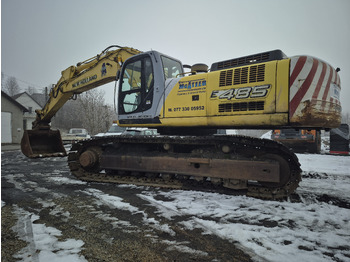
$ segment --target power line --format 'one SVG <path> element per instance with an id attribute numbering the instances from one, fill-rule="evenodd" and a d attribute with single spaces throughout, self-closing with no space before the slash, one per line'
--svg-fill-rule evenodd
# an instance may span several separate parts
<path id="1" fill-rule="evenodd" d="M 8 77 L 12 77 L 16 79 L 17 82 L 21 82 L 29 86 L 26 87 L 33 87 L 42 91 L 46 88 L 44 87 L 40 87 L 37 85 L 24 80 L 22 80 L 16 77 L 8 75 L 8 74 L 2 72 L 2 74 Z"/>

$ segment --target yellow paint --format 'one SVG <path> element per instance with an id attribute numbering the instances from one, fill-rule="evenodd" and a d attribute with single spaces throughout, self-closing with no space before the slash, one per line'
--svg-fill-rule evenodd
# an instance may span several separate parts
<path id="1" fill-rule="evenodd" d="M 121 59 L 124 61 L 128 58 L 136 54 L 140 53 L 140 51 L 135 49 L 125 47 L 116 50 L 103 52 L 99 55 L 89 59 L 75 66 L 71 66 L 61 72 L 61 77 L 49 95 L 49 99 L 44 107 L 40 110 L 36 110 L 38 121 L 38 126 L 42 123 L 46 125 L 51 121 L 51 119 L 56 113 L 74 94 L 78 94 L 89 90 L 115 80 L 115 77 L 121 66 L 116 62 Z"/>
<path id="2" fill-rule="evenodd" d="M 183 77 L 170 93 L 167 98 L 160 118 L 163 126 L 184 126 L 188 127 L 193 126 L 233 127 L 266 126 L 287 125 L 288 121 L 288 90 L 289 68 L 289 58 L 288 60 L 274 61 L 248 66 L 239 67 L 206 73 Z M 264 77 L 258 81 L 249 78 L 252 71 L 251 66 L 257 68 L 260 66 L 265 66 Z M 235 70 L 239 70 L 242 79 L 247 75 L 247 83 L 235 82 Z M 229 73 L 226 71 L 232 71 L 232 81 L 221 76 Z M 278 103 L 282 103 L 276 106 L 276 94 L 278 94 Z M 239 112 L 232 108 L 239 107 Z M 220 81 L 225 83 L 220 85 Z"/>
<path id="3" fill-rule="evenodd" d="M 183 77 L 174 87 L 168 96 L 165 102 L 164 118 L 169 118 L 200 117 L 205 117 L 207 114 L 206 110 L 207 98 L 207 82 L 208 73 L 204 73 L 206 74 L 201 74 Z"/>
<path id="4" fill-rule="evenodd" d="M 276 112 L 288 112 L 289 110 L 289 77 L 290 63 L 290 59 L 285 59 L 277 62 L 277 68 L 278 72 L 276 80 Z"/>

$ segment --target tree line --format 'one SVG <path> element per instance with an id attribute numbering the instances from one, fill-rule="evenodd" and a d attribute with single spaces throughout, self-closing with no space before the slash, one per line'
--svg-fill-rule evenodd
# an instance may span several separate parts
<path id="1" fill-rule="evenodd" d="M 66 132 L 71 128 L 86 128 L 91 136 L 101 132 L 106 132 L 117 117 L 115 112 L 112 106 L 106 104 L 104 97 L 104 90 L 93 89 L 76 96 L 76 99 L 67 101 L 65 105 L 60 109 L 52 119 L 51 124 L 52 128 L 59 129 Z M 36 87 L 29 86 L 24 90 L 19 87 L 16 77 L 7 77 L 6 80 L 2 72 L 1 79 L 1 90 L 11 97 L 23 92 L 26 92 L 30 95 L 38 94 Z M 44 97 L 49 97 L 46 92 L 50 92 L 49 88 L 44 88 L 40 94 Z M 40 100 L 36 102 L 40 104 Z M 45 104 L 41 103 L 41 107 Z M 43 103 L 46 103 L 45 98 Z"/>

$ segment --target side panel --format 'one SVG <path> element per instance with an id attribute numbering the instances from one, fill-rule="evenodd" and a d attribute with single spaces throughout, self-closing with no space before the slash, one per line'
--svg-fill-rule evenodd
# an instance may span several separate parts
<path id="1" fill-rule="evenodd" d="M 165 102 L 165 109 L 164 116 L 172 118 L 175 117 L 206 117 L 206 102 L 207 82 L 207 78 L 208 74 L 201 74 L 199 75 L 194 75 L 182 78 L 175 86 L 170 93 Z"/>
<path id="2" fill-rule="evenodd" d="M 290 59 L 285 59 L 277 62 L 276 86 L 276 113 L 288 113 L 289 109 L 289 77 Z"/>
<path id="3" fill-rule="evenodd" d="M 274 61 L 229 69 L 184 77 L 175 85 L 165 100 L 164 116 L 161 120 L 162 124 L 169 126 L 187 126 L 230 127 L 259 127 L 286 126 L 288 123 L 288 90 L 289 68 L 289 60 Z M 278 92 L 278 100 L 276 104 L 276 92 Z"/>
<path id="4" fill-rule="evenodd" d="M 263 127 L 285 125 L 288 123 L 288 72 L 286 65 L 280 73 L 278 65 L 281 61 L 273 61 L 225 70 L 213 72 L 209 77 L 208 96 L 208 106 L 209 124 L 215 126 L 238 127 Z M 284 106 L 278 106 L 282 100 Z M 276 77 L 283 73 L 285 76 Z M 278 100 L 276 100 L 276 95 L 278 91 Z"/>
<path id="5" fill-rule="evenodd" d="M 208 90 L 208 116 L 243 115 L 274 113 L 276 109 L 275 92 L 276 94 L 276 67 L 277 61 L 267 62 L 267 63 L 241 67 L 220 71 L 216 71 L 210 74 Z"/>
<path id="6" fill-rule="evenodd" d="M 341 108 L 339 99 L 340 91 L 340 79 L 337 72 L 327 63 L 316 58 L 308 56 L 297 56 L 291 58 L 290 77 L 290 113 L 289 111 L 290 122 L 292 126 L 314 127 L 322 128 L 320 127 L 328 128 L 339 127 L 341 120 Z"/>
<path id="7" fill-rule="evenodd" d="M 164 126 L 180 127 L 181 126 L 187 127 L 192 126 L 207 126 L 207 108 L 206 101 L 207 95 L 208 73 L 200 74 L 183 77 L 173 85 L 170 84 L 166 86 L 166 94 L 164 106 L 161 110 L 160 120 Z"/>

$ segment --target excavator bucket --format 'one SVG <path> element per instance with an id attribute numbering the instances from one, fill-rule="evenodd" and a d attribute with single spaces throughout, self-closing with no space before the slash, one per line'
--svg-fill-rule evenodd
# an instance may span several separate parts
<path id="1" fill-rule="evenodd" d="M 21 150 L 24 155 L 30 158 L 42 158 L 49 157 L 66 156 L 67 154 L 62 142 L 61 136 L 59 130 L 53 130 L 47 129 L 49 130 L 25 130 L 21 142 Z"/>

